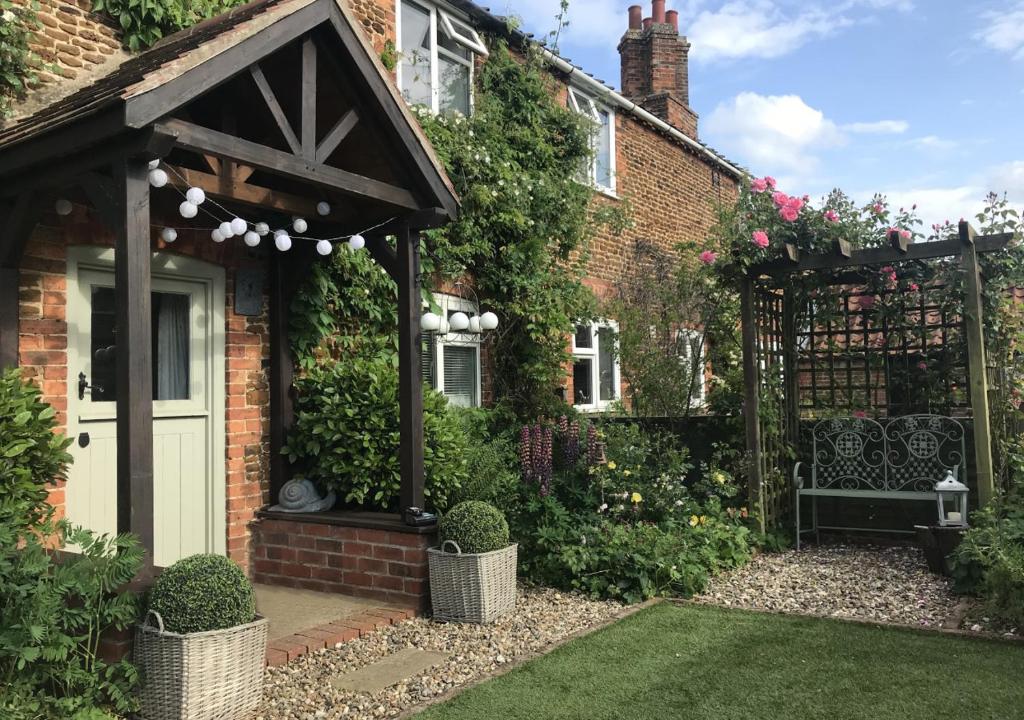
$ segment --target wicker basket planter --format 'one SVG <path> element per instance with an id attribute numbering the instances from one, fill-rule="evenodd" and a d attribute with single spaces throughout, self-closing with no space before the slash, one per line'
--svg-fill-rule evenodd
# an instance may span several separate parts
<path id="1" fill-rule="evenodd" d="M 159 613 L 151 612 L 144 623 L 137 627 L 134 645 L 134 660 L 142 675 L 140 716 L 146 720 L 239 720 L 251 718 L 260 704 L 269 621 L 259 616 L 251 623 L 221 630 L 184 634 L 165 631 Z M 155 619 L 157 626 L 149 624 L 151 616 Z"/>
<path id="2" fill-rule="evenodd" d="M 500 550 L 479 554 L 462 553 L 454 541 L 446 541 L 441 547 L 427 549 L 433 617 L 438 620 L 456 622 L 489 623 L 514 610 L 516 601 L 517 543 Z M 444 550 L 452 545 L 455 553 Z"/>

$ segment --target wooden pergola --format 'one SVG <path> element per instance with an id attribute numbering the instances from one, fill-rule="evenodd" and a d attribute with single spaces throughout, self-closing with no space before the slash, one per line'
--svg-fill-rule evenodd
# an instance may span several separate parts
<path id="1" fill-rule="evenodd" d="M 850 411 L 853 396 L 886 412 L 892 400 L 889 386 L 876 392 L 873 383 L 885 385 L 889 377 L 873 375 L 868 358 L 850 359 L 856 353 L 890 354 L 887 344 L 873 339 L 888 332 L 907 332 L 921 339 L 912 349 L 905 340 L 897 350 L 905 359 L 915 352 L 928 352 L 932 343 L 943 344 L 951 327 L 965 341 L 967 363 L 962 369 L 970 402 L 963 409 L 973 420 L 975 474 L 980 505 L 988 503 L 994 493 L 981 275 L 977 256 L 1006 248 L 1012 235 L 978 236 L 967 222 L 960 222 L 958 239 L 910 244 L 895 232 L 890 234 L 888 246 L 854 250 L 845 243 L 837 243 L 831 253 L 802 255 L 795 246 L 786 246 L 784 257 L 752 266 L 741 282 L 741 303 L 746 441 L 750 462 L 748 488 L 751 505 L 759 510 L 764 527 L 775 526 L 787 515 L 793 490 L 788 486 L 793 463 L 785 448 L 799 448 L 801 419 L 813 416 L 815 410 Z M 871 327 L 871 312 L 856 309 L 856 293 L 847 290 L 836 326 L 831 319 L 819 321 L 803 307 L 791 284 L 796 277 L 813 273 L 822 286 L 847 288 L 865 283 L 866 273 L 878 272 L 878 268 L 949 257 L 958 261 L 963 275 L 963 309 L 959 317 L 948 317 L 926 293 L 945 292 L 945 288 L 920 289 L 912 320 L 902 319 L 900 327 Z M 761 414 L 769 380 L 779 381 L 772 395 L 779 427 L 766 427 Z M 819 387 L 818 374 L 832 376 Z"/>
<path id="2" fill-rule="evenodd" d="M 366 238 L 368 250 L 398 284 L 399 320 L 402 507 L 423 506 L 423 431 L 419 326 L 421 310 L 419 254 L 420 231 L 444 224 L 457 215 L 458 203 L 450 183 L 424 136 L 342 2 L 335 0 L 257 0 L 166 39 L 80 91 L 0 131 L 0 307 L 0 367 L 19 364 L 19 268 L 24 249 L 40 217 L 61 196 L 88 204 L 116 236 L 115 289 L 117 304 L 117 452 L 118 530 L 136 533 L 153 553 L 153 413 L 150 297 L 154 218 L 175 217 L 181 195 L 170 188 L 150 193 L 149 162 L 158 158 L 170 171 L 172 185 L 199 187 L 229 210 L 251 208 L 310 218 L 310 235 L 336 237 L 378 225 Z M 291 296 L 315 256 L 311 243 L 297 243 L 291 252 L 267 252 L 270 305 L 270 469 L 272 498 L 286 481 L 287 467 L 280 451 L 292 417 L 291 384 L 293 367 L 288 340 L 288 309 Z M 334 209 L 330 218 L 315 218 L 317 200 L 328 201 Z"/>

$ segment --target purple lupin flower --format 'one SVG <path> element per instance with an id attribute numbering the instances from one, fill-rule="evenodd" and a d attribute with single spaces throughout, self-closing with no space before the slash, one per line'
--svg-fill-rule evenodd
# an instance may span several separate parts
<path id="1" fill-rule="evenodd" d="M 520 429 L 519 458 L 521 471 L 524 482 L 529 483 L 533 481 L 533 460 L 531 444 L 531 435 L 529 426 L 524 426 Z"/>
<path id="2" fill-rule="evenodd" d="M 572 467 L 578 462 L 580 455 L 580 426 L 578 420 L 574 420 L 569 426 L 568 431 L 563 441 L 563 450 L 565 462 L 567 467 Z"/>

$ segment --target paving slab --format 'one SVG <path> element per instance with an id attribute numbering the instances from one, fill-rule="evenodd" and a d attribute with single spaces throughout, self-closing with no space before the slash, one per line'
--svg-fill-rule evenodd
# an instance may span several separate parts
<path id="1" fill-rule="evenodd" d="M 344 595 L 256 584 L 255 589 L 257 612 L 269 620 L 268 640 L 272 641 L 324 625 L 349 616 L 386 605 L 377 600 L 362 599 Z"/>
<path id="2" fill-rule="evenodd" d="M 415 648 L 406 648 L 354 671 L 342 674 L 332 679 L 331 684 L 335 689 L 356 692 L 375 693 L 402 681 L 416 676 L 437 665 L 447 661 L 449 656 L 445 653 L 429 651 Z"/>

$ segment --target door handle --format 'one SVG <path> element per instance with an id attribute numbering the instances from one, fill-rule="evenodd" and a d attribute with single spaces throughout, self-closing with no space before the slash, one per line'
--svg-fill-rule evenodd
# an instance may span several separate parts
<path id="1" fill-rule="evenodd" d="M 87 381 L 87 377 L 84 372 L 80 372 L 78 378 L 79 378 L 78 387 L 78 396 L 80 400 L 83 400 L 87 389 L 91 392 L 93 391 L 104 392 L 103 387 L 96 385 L 90 385 Z"/>

